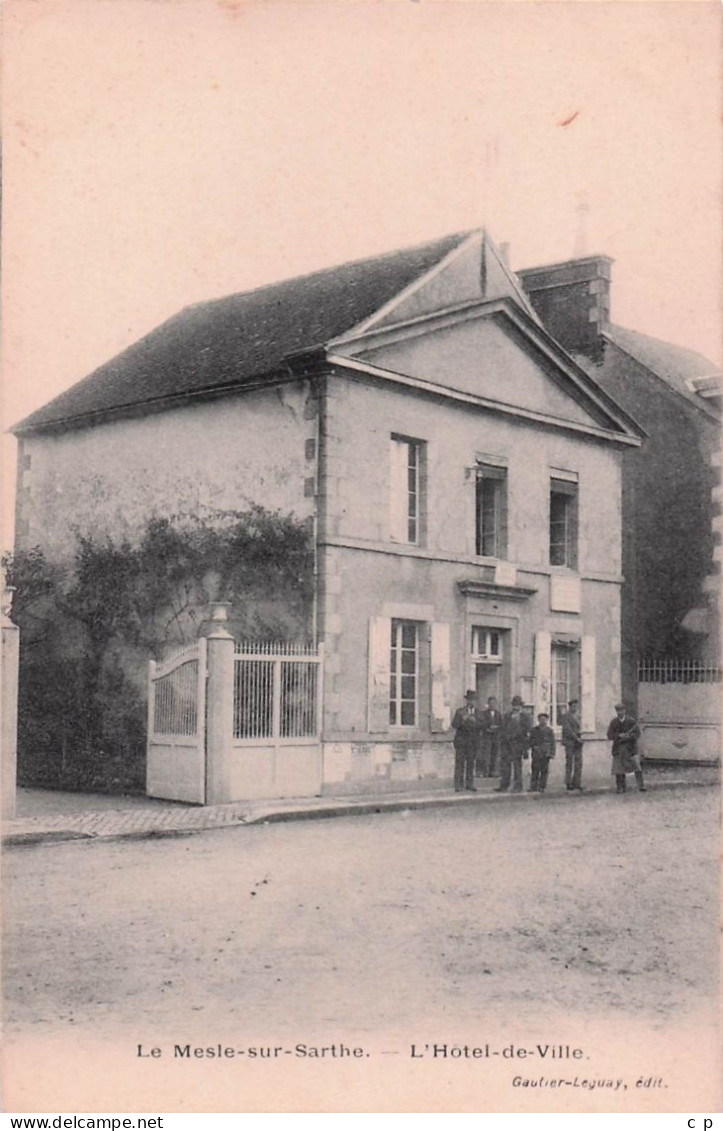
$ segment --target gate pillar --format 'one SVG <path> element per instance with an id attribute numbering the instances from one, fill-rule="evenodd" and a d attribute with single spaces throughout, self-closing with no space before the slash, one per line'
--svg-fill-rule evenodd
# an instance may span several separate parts
<path id="1" fill-rule="evenodd" d="M 213 627 L 207 638 L 206 748 L 206 805 L 221 804 L 231 801 L 230 768 L 233 734 L 234 694 L 234 655 L 235 643 L 226 626 L 228 603 L 214 603 L 212 614 Z"/>

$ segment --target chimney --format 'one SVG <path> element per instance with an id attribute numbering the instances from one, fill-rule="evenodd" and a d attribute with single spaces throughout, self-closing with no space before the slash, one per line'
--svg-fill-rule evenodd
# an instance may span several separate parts
<path id="1" fill-rule="evenodd" d="M 608 328 L 610 321 L 610 287 L 612 259 L 606 256 L 589 256 L 550 265 L 522 270 L 516 273 L 535 310 L 548 332 L 568 351 L 584 353 L 594 360 L 600 360 L 603 352 L 602 333 Z"/>
<path id="2" fill-rule="evenodd" d="M 506 241 L 500 243 L 499 247 L 501 260 L 508 269 L 510 265 L 510 243 Z"/>

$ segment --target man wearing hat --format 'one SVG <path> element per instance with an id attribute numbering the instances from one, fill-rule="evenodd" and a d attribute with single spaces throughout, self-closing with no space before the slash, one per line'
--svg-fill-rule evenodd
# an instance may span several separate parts
<path id="1" fill-rule="evenodd" d="M 477 696 L 475 690 L 467 690 L 465 697 L 466 703 L 456 711 L 451 724 L 455 730 L 454 743 L 455 755 L 454 788 L 457 793 L 464 789 L 474 792 L 474 772 L 475 762 L 480 750 L 481 736 L 484 725 L 482 714 L 476 704 Z"/>
<path id="2" fill-rule="evenodd" d="M 505 714 L 502 723 L 500 736 L 501 754 L 501 780 L 496 792 L 506 792 L 509 788 L 513 770 L 514 776 L 513 792 L 522 792 L 522 761 L 527 755 L 529 744 L 529 737 L 532 724 L 530 717 L 523 710 L 523 702 L 520 696 L 514 696 L 511 702 L 511 710 Z"/>
<path id="3" fill-rule="evenodd" d="M 610 722 L 607 733 L 608 739 L 612 741 L 612 774 L 615 775 L 617 793 L 626 793 L 626 774 L 634 772 L 639 791 L 645 791 L 641 762 L 637 749 L 637 741 L 641 733 L 638 723 L 627 711 L 625 704 L 619 702 L 615 707 L 616 715 Z"/>
<path id="4" fill-rule="evenodd" d="M 565 776 L 566 790 L 571 791 L 583 789 L 581 782 L 583 757 L 583 743 L 578 700 L 571 700 L 562 721 L 562 743 L 566 753 Z"/>

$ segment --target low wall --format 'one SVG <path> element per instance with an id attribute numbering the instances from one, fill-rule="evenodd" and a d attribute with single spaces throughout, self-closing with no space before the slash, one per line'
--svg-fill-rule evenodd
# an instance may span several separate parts
<path id="1" fill-rule="evenodd" d="M 721 710 L 721 685 L 717 683 L 694 683 L 670 682 L 666 683 L 640 682 L 638 686 L 638 717 L 640 722 L 675 723 L 696 722 L 719 723 Z"/>

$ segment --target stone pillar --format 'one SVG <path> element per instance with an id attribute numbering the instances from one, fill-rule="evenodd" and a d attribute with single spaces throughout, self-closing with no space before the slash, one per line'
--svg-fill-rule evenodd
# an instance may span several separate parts
<path id="1" fill-rule="evenodd" d="M 231 795 L 230 768 L 233 735 L 234 641 L 226 626 L 229 603 L 217 602 L 211 606 L 212 629 L 207 638 L 206 741 L 206 805 L 221 804 L 234 800 Z"/>
<path id="2" fill-rule="evenodd" d="M 2 648 L 0 662 L 2 697 L 1 707 L 2 713 L 1 739 L 2 745 L 2 774 L 0 792 L 0 811 L 3 818 L 12 818 L 15 814 L 17 777 L 17 721 L 19 654 L 19 629 L 10 619 L 13 588 L 5 588 L 2 596 L 1 625 Z"/>

